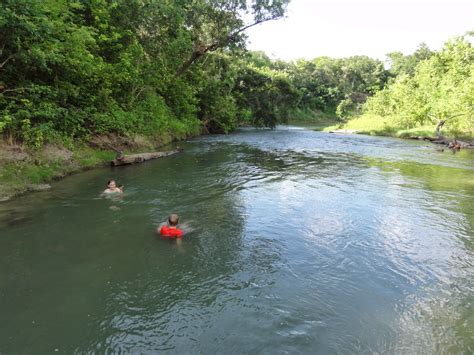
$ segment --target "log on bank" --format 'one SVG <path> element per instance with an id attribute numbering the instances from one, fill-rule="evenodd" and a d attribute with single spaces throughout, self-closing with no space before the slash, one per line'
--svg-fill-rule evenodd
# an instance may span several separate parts
<path id="1" fill-rule="evenodd" d="M 128 155 L 120 155 L 115 159 L 111 161 L 111 165 L 114 166 L 126 165 L 131 164 L 140 163 L 145 161 L 168 156 L 178 153 L 182 150 L 180 149 L 175 150 L 164 152 L 156 152 L 144 153 Z"/>

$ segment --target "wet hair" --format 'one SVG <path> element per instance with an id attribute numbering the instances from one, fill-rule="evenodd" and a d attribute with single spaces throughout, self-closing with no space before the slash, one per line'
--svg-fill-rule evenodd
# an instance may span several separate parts
<path id="1" fill-rule="evenodd" d="M 171 214 L 168 218 L 168 223 L 172 226 L 176 226 L 178 224 L 179 220 L 179 216 L 176 214 Z"/>

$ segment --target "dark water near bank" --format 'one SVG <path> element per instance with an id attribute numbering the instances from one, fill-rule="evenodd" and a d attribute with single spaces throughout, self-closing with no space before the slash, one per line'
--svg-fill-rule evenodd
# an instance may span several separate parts
<path id="1" fill-rule="evenodd" d="M 156 352 L 213 354 L 218 353 L 318 354 L 339 353 L 470 353 L 474 352 L 474 156 L 470 153 L 437 152 L 432 145 L 392 139 L 358 136 L 338 136 L 301 129 L 283 127 L 274 131 L 243 130 L 228 136 L 203 137 L 183 144 L 184 153 L 133 167 L 105 168 L 74 175 L 54 184 L 51 191 L 31 194 L 0 205 L 0 353 L 147 353 Z M 154 229 L 173 211 L 193 228 L 180 245 L 154 236 Z M 113 177 L 127 186 L 123 199 L 98 198 L 106 180 Z"/>

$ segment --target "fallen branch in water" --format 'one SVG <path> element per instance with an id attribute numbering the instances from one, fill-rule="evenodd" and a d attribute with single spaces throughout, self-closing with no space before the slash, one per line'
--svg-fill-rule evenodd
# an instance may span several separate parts
<path id="1" fill-rule="evenodd" d="M 425 139 L 437 144 L 443 144 L 448 146 L 448 148 L 455 150 L 459 150 L 462 148 L 474 148 L 473 144 L 466 142 L 460 141 L 455 138 L 452 140 L 448 139 L 441 133 L 441 129 L 444 125 L 448 119 L 452 119 L 452 118 L 465 115 L 465 113 L 459 113 L 461 114 L 454 115 L 444 119 L 439 119 L 435 129 L 436 138 L 429 138 Z"/>
<path id="2" fill-rule="evenodd" d="M 462 148 L 465 148 L 474 149 L 474 144 L 462 141 L 460 141 L 456 139 L 450 140 L 443 137 L 444 138 L 433 137 L 416 136 L 412 137 L 408 137 L 411 139 L 422 140 L 431 142 L 435 144 L 440 144 L 445 145 L 449 148 L 451 149 L 458 150 Z"/>

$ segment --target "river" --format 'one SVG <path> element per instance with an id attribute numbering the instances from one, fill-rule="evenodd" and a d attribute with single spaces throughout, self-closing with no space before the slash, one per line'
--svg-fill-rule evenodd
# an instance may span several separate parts
<path id="1" fill-rule="evenodd" d="M 134 166 L 97 169 L 77 174 L 54 183 L 52 190 L 26 195 L 0 205 L 0 353 L 189 353 L 344 354 L 359 353 L 474 353 L 474 155 L 470 152 L 437 151 L 433 144 L 378 137 L 334 135 L 283 125 L 275 130 L 242 129 L 230 135 L 200 137 L 180 144 L 183 153 Z M 155 236 L 154 229 L 174 211 L 190 229 L 180 244 Z M 110 177 L 127 186 L 123 198 L 101 198 L 99 194 Z"/>

